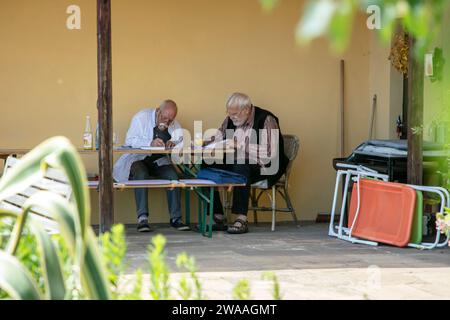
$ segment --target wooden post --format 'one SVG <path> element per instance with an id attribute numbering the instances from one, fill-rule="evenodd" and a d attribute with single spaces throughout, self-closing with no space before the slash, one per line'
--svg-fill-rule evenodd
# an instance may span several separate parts
<path id="1" fill-rule="evenodd" d="M 409 57 L 408 80 L 408 129 L 407 133 L 408 141 L 407 181 L 409 184 L 422 185 L 423 181 L 423 124 L 424 88 L 424 58 L 421 53 L 419 57 L 414 53 L 415 47 L 415 40 L 411 35 L 409 38 Z M 415 134 L 412 133 L 414 129 Z"/>
<path id="2" fill-rule="evenodd" d="M 113 185 L 112 171 L 113 167 L 112 116 L 112 72 L 111 37 L 111 5 L 110 0 L 97 0 L 97 39 L 98 51 L 97 55 L 98 65 L 98 99 L 97 104 L 99 124 L 99 153 L 98 157 L 99 163 L 99 203 L 100 225 L 100 232 L 105 232 L 109 230 L 114 222 Z"/>
<path id="3" fill-rule="evenodd" d="M 402 125 L 401 139 L 407 139 L 408 131 L 408 96 L 409 98 L 408 91 L 408 83 L 409 85 L 408 78 L 408 77 L 405 73 L 403 76 L 403 84 L 402 82 L 403 89 L 403 93 L 402 100 L 403 98 L 402 107 Z"/>
<path id="4" fill-rule="evenodd" d="M 340 64 L 340 156 L 341 158 L 345 156 L 345 61 L 341 59 Z"/>

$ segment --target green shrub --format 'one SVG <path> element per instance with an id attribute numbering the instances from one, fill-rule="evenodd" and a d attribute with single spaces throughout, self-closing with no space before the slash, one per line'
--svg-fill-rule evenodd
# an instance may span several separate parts
<path id="1" fill-rule="evenodd" d="M 237 300 L 250 300 L 251 298 L 249 281 L 246 279 L 240 279 L 233 289 L 233 298 Z"/>
<path id="2" fill-rule="evenodd" d="M 67 176 L 73 190 L 73 201 L 70 202 L 56 194 L 43 191 L 32 195 L 25 203 L 21 213 L 0 209 L 0 299 L 65 299 L 69 300 L 88 299 L 142 299 L 143 281 L 143 274 L 141 270 L 135 271 L 132 286 L 123 279 L 128 266 L 125 264 L 127 248 L 124 225 L 116 225 L 108 232 L 97 238 L 89 224 L 90 218 L 90 203 L 85 170 L 75 148 L 64 137 L 56 137 L 46 141 L 31 151 L 0 180 L 0 202 L 23 190 L 44 176 L 47 168 L 52 167 L 63 171 Z M 161 235 L 154 236 L 148 248 L 148 257 L 150 281 L 150 297 L 156 300 L 171 299 L 170 271 L 166 262 L 165 237 Z M 195 259 L 182 252 L 176 259 L 177 268 L 189 274 L 189 279 L 183 274 L 176 291 L 181 299 L 205 299 L 197 272 Z M 46 232 L 41 224 L 28 213 L 37 207 L 44 210 L 58 223 L 60 233 L 52 236 Z M 237 299 L 250 299 L 250 287 L 247 280 L 241 280 L 233 290 L 233 296 Z M 279 288 L 276 277 L 273 275 L 266 278 L 274 282 L 274 297 L 279 299 Z"/>

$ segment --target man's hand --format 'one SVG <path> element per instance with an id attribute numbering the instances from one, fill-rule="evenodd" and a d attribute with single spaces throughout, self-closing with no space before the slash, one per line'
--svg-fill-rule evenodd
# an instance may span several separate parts
<path id="1" fill-rule="evenodd" d="M 174 147 L 175 145 L 175 143 L 174 142 L 169 140 L 168 142 L 167 140 L 166 147 L 167 148 L 169 149 Z"/>
<path id="2" fill-rule="evenodd" d="M 151 146 L 154 147 L 164 147 L 165 145 L 164 141 L 162 139 L 158 138 L 156 139 L 151 142 Z"/>
<path id="3" fill-rule="evenodd" d="M 211 140 L 204 140 L 202 146 L 202 147 L 206 147 L 207 146 L 215 141 L 215 136 L 213 136 L 209 139 Z"/>
<path id="4" fill-rule="evenodd" d="M 203 141 L 202 147 L 205 147 L 213 143 L 215 141 L 213 140 L 209 140 L 207 141 Z"/>
<path id="5" fill-rule="evenodd" d="M 237 140 L 233 138 L 234 139 L 227 140 L 226 144 L 226 148 L 235 149 L 235 150 L 238 149 L 238 144 Z"/>

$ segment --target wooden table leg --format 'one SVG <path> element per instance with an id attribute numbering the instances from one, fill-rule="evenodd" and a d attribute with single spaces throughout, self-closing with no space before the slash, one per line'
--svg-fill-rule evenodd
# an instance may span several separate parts
<path id="1" fill-rule="evenodd" d="M 201 197 L 198 197 L 198 218 L 199 232 L 202 233 L 203 231 L 202 214 L 202 201 Z"/>
<path id="2" fill-rule="evenodd" d="M 190 226 L 190 192 L 189 188 L 186 188 L 185 191 L 185 219 L 186 225 Z"/>
<path id="3" fill-rule="evenodd" d="M 207 231 L 206 229 L 208 224 L 207 223 L 207 217 L 208 203 L 204 198 L 202 201 L 202 223 L 203 227 L 202 232 L 203 236 L 206 236 Z"/>
<path id="4" fill-rule="evenodd" d="M 212 225 L 214 210 L 213 208 L 214 204 L 214 187 L 210 187 L 209 206 L 209 228 L 208 237 L 211 238 L 212 238 Z"/>

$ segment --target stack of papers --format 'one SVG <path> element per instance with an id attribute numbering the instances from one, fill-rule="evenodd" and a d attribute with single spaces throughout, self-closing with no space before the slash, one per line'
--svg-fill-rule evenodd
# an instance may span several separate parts
<path id="1" fill-rule="evenodd" d="M 135 149 L 146 150 L 155 150 L 162 151 L 160 150 L 165 150 L 167 149 L 163 146 L 164 147 L 145 146 L 134 148 L 130 146 L 121 146 L 116 149 L 117 150 L 131 150 Z"/>

